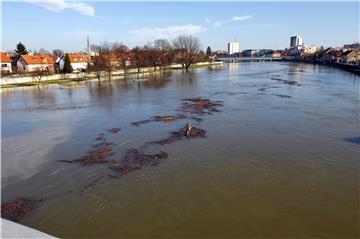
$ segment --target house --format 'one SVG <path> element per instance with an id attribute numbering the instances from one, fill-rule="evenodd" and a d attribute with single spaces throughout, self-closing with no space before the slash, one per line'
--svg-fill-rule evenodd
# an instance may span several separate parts
<path id="1" fill-rule="evenodd" d="M 360 61 L 360 51 L 352 50 L 348 50 L 350 51 L 345 51 L 341 56 L 341 61 L 342 63 L 351 64 L 358 64 Z"/>
<path id="2" fill-rule="evenodd" d="M 338 49 L 329 47 L 323 51 L 318 53 L 316 56 L 319 62 L 322 63 L 338 62 L 341 56 L 342 52 L 339 50 Z"/>
<path id="3" fill-rule="evenodd" d="M 21 55 L 21 56 L 17 62 L 17 68 L 19 72 L 30 72 L 39 71 L 37 70 L 45 71 L 54 72 L 54 60 L 52 56 L 51 55 L 43 54 L 36 54 L 34 55 Z"/>
<path id="4" fill-rule="evenodd" d="M 242 55 L 245 57 L 253 57 L 257 55 L 260 50 L 254 49 L 250 49 L 242 51 Z"/>
<path id="5" fill-rule="evenodd" d="M 54 65 L 54 72 L 56 73 L 60 73 L 60 64 L 61 56 L 55 55 L 53 55 Z"/>
<path id="6" fill-rule="evenodd" d="M 272 51 L 269 53 L 265 54 L 266 57 L 281 57 L 281 52 L 277 51 Z"/>
<path id="7" fill-rule="evenodd" d="M 273 51 L 272 53 L 272 57 L 281 57 L 281 53 L 278 51 Z"/>
<path id="8" fill-rule="evenodd" d="M 59 65 L 61 72 L 64 68 L 65 62 L 65 57 L 68 56 L 73 70 L 73 72 L 85 72 L 88 68 L 88 56 L 83 54 L 67 53 L 60 59 Z"/>
<path id="9" fill-rule="evenodd" d="M 9 56 L 5 53 L 4 52 L 0 52 L 0 57 L 1 69 L 1 73 L 10 73 L 12 72 L 12 68 L 11 65 L 12 61 Z"/>

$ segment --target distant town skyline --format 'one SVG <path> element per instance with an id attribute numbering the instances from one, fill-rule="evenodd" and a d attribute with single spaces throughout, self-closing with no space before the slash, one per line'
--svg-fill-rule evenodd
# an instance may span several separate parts
<path id="1" fill-rule="evenodd" d="M 240 43 L 240 50 L 249 49 L 283 49 L 289 46 L 289 38 L 296 35 L 300 35 L 306 45 L 329 46 L 337 47 L 359 41 L 359 2 L 277 2 L 271 3 L 257 2 L 253 3 L 243 2 L 229 2 L 225 3 L 215 2 L 133 2 L 68 2 L 63 0 L 51 1 L 31 1 L 2 2 L 2 51 L 13 50 L 20 40 L 29 50 L 37 50 L 44 48 L 50 51 L 54 49 L 62 49 L 66 51 L 81 51 L 86 49 L 86 36 L 89 36 L 92 44 L 97 44 L 103 41 L 120 41 L 131 47 L 140 46 L 159 38 L 165 38 L 170 40 L 181 34 L 191 34 L 199 37 L 203 45 L 204 51 L 208 45 L 214 50 L 227 50 L 227 43 L 236 40 Z M 334 17 L 335 11 L 338 17 Z"/>

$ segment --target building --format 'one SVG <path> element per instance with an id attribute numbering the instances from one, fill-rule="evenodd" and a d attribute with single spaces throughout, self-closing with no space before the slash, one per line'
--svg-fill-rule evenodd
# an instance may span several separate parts
<path id="1" fill-rule="evenodd" d="M 341 61 L 342 63 L 351 64 L 359 64 L 360 62 L 360 51 L 354 50 L 350 50 L 345 52 L 341 55 Z"/>
<path id="2" fill-rule="evenodd" d="M 271 54 L 271 57 L 281 57 L 281 52 L 277 51 L 273 51 Z"/>
<path id="3" fill-rule="evenodd" d="M 302 48 L 302 53 L 309 54 L 315 54 L 316 50 L 317 52 L 317 47 L 312 45 L 304 45 Z"/>
<path id="4" fill-rule="evenodd" d="M 247 57 L 252 57 L 257 56 L 257 55 L 260 51 L 261 50 L 253 49 L 250 49 L 242 51 L 242 56 Z"/>
<path id="5" fill-rule="evenodd" d="M 360 42 L 356 42 L 358 43 L 348 44 L 344 45 L 344 48 L 349 49 L 360 49 Z"/>
<path id="6" fill-rule="evenodd" d="M 320 63 L 330 63 L 339 62 L 341 59 L 342 54 L 343 54 L 341 50 L 334 48 L 330 47 L 322 51 L 315 55 Z"/>
<path id="7" fill-rule="evenodd" d="M 228 56 L 227 51 L 223 50 L 219 50 L 215 51 L 213 55 L 216 57 L 227 57 Z"/>
<path id="8" fill-rule="evenodd" d="M 235 42 L 237 41 L 233 42 L 229 42 L 228 45 L 228 53 L 229 55 L 237 53 L 241 52 L 240 51 L 239 42 Z"/>
<path id="9" fill-rule="evenodd" d="M 292 36 L 290 39 L 290 48 L 295 48 L 304 46 L 303 45 L 303 38 L 300 36 Z"/>
<path id="10" fill-rule="evenodd" d="M 110 53 L 108 54 L 104 54 L 93 56 L 91 56 L 91 62 L 92 64 L 97 61 L 103 61 L 110 67 L 114 68 L 118 68 L 120 67 L 122 62 L 121 63 L 121 58 L 116 56 L 114 53 Z"/>
<path id="11" fill-rule="evenodd" d="M 19 72 L 32 72 L 40 70 L 41 71 L 46 71 L 53 72 L 54 70 L 54 60 L 52 56 L 51 55 L 43 54 L 38 54 L 34 55 L 21 55 L 21 56 L 17 62 L 17 68 Z"/>
<path id="12" fill-rule="evenodd" d="M 5 53 L 4 52 L 0 52 L 0 59 L 1 67 L 1 71 L 2 75 L 4 73 L 11 73 L 12 71 L 12 66 L 11 68 L 12 61 L 10 57 Z"/>
<path id="13" fill-rule="evenodd" d="M 83 54 L 67 53 L 61 59 L 59 63 L 60 70 L 62 71 L 64 68 L 65 63 L 65 59 L 66 55 L 68 56 L 73 70 L 73 72 L 77 73 L 78 72 L 84 72 L 87 70 L 88 66 L 88 56 Z"/>

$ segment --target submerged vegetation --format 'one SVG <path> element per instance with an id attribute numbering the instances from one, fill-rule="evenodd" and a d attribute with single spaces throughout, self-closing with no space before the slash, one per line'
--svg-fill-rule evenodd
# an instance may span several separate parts
<path id="1" fill-rule="evenodd" d="M 114 158 L 115 154 L 112 147 L 114 143 L 106 141 L 106 133 L 99 133 L 95 140 L 99 142 L 93 145 L 91 149 L 85 155 L 77 159 L 65 159 L 58 161 L 64 163 L 72 163 L 84 166 L 92 166 L 100 164 L 109 164 L 112 171 L 117 173 L 118 175 L 109 174 L 110 178 L 128 174 L 131 172 L 143 169 L 148 166 L 155 166 L 169 157 L 167 152 L 162 151 L 153 154 L 145 153 L 141 148 L 147 147 L 153 144 L 163 145 L 172 143 L 182 139 L 201 138 L 206 138 L 206 131 L 192 126 L 189 122 L 184 128 L 171 132 L 171 136 L 157 141 L 149 142 L 139 148 L 132 148 L 126 151 L 123 159 L 119 160 Z M 204 119 L 191 116 L 193 114 L 197 114 L 201 116 L 211 114 L 214 112 L 220 112 L 219 107 L 223 106 L 222 102 L 198 97 L 199 98 L 191 98 L 183 99 L 181 107 L 177 110 L 183 112 L 180 114 L 161 116 L 154 116 L 149 119 L 131 123 L 131 125 L 136 126 L 152 122 L 162 122 L 167 123 L 179 120 L 192 120 L 199 123 Z M 2 217 L 15 221 L 19 221 L 27 214 L 33 210 L 36 201 L 20 198 L 12 202 L 2 204 Z M 87 184 L 84 188 L 90 188 L 100 181 L 103 177 L 103 175 L 92 182 Z M 112 127 L 114 128 L 106 129 L 107 133 L 115 134 L 119 132 L 120 128 Z M 72 189 L 69 193 L 73 193 Z"/>

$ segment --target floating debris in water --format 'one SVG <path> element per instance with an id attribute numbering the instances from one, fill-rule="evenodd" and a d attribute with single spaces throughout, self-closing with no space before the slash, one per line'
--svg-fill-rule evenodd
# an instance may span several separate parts
<path id="1" fill-rule="evenodd" d="M 202 118 L 194 117 L 190 117 L 190 119 L 195 120 L 193 121 L 200 122 L 204 120 Z"/>
<path id="2" fill-rule="evenodd" d="M 84 191 L 96 185 L 104 176 L 103 174 L 102 176 L 98 177 L 90 182 L 90 183 L 85 186 L 82 191 Z"/>
<path id="3" fill-rule="evenodd" d="M 210 96 L 225 95 L 233 96 L 236 95 L 246 95 L 249 93 L 245 92 L 217 92 L 215 93 L 214 93 Z"/>
<path id="4" fill-rule="evenodd" d="M 105 137 L 104 136 L 105 134 L 104 133 L 101 133 L 97 135 L 99 136 L 94 140 L 101 141 L 105 141 Z"/>
<path id="5" fill-rule="evenodd" d="M 18 222 L 27 214 L 32 211 L 35 207 L 36 200 L 31 200 L 23 198 L 18 198 L 13 201 L 8 203 L 3 203 L 1 206 L 1 217 L 11 221 Z"/>
<path id="6" fill-rule="evenodd" d="M 293 85 L 300 86 L 302 85 L 297 82 L 298 81 L 290 80 L 285 80 L 280 78 L 274 77 L 269 78 L 272 80 L 274 80 L 280 82 L 284 84 Z"/>
<path id="7" fill-rule="evenodd" d="M 175 142 L 184 138 L 205 138 L 206 136 L 206 131 L 195 127 L 191 127 L 190 131 L 188 127 L 189 126 L 187 126 L 179 130 L 171 132 L 171 136 L 157 141 L 152 141 L 148 143 L 150 143 L 163 145 Z"/>
<path id="8" fill-rule="evenodd" d="M 212 112 L 219 112 L 221 111 L 217 108 L 223 106 L 223 101 L 212 101 L 208 99 L 202 98 L 190 98 L 186 99 L 183 99 L 183 102 L 181 108 L 177 110 L 180 111 L 184 113 L 197 114 L 201 115 L 208 114 L 212 114 Z"/>
<path id="9" fill-rule="evenodd" d="M 68 160 L 60 160 L 60 162 L 71 163 L 79 163 L 84 166 L 89 166 L 95 164 L 114 163 L 116 162 L 113 160 L 108 160 L 107 158 L 114 155 L 113 151 L 112 153 L 112 148 L 105 144 L 98 147 L 97 149 L 91 150 L 84 156 L 78 159 Z"/>
<path id="10" fill-rule="evenodd" d="M 115 134 L 116 133 L 120 131 L 120 128 L 110 128 L 112 129 L 108 129 L 108 131 Z"/>
<path id="11" fill-rule="evenodd" d="M 131 150 L 127 151 L 123 161 L 120 163 L 112 165 L 111 168 L 116 171 L 124 175 L 128 174 L 130 172 L 137 170 L 142 169 L 146 166 L 151 165 L 156 165 L 160 163 L 160 162 L 168 157 L 167 153 L 162 151 L 158 153 L 154 154 L 145 154 L 137 149 L 129 149 Z"/>
<path id="12" fill-rule="evenodd" d="M 360 145 L 360 136 L 358 137 L 345 138 L 345 141 L 359 145 Z"/>
<path id="13" fill-rule="evenodd" d="M 115 144 L 111 142 L 108 142 L 104 140 L 105 141 L 99 142 L 101 143 L 95 144 L 94 143 L 93 148 L 98 148 L 100 147 L 113 145 Z"/>
<path id="14" fill-rule="evenodd" d="M 293 98 L 291 96 L 287 95 L 277 94 L 273 94 L 273 95 L 283 98 Z"/>
<path id="15" fill-rule="evenodd" d="M 146 124 L 152 122 L 171 122 L 176 120 L 188 118 L 185 115 L 181 114 L 177 114 L 173 116 L 172 115 L 162 116 L 155 116 L 151 117 L 151 119 L 144 120 L 135 122 L 132 122 L 131 125 L 135 126 L 139 126 L 143 124 Z"/>

